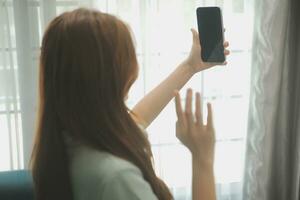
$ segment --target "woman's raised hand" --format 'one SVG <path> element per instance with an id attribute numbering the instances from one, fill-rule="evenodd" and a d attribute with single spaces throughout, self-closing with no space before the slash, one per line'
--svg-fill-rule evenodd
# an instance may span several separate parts
<path id="1" fill-rule="evenodd" d="M 180 95 L 178 91 L 176 91 L 175 97 L 176 111 L 177 115 L 176 130 L 176 137 L 191 151 L 193 158 L 203 165 L 211 167 L 213 166 L 214 157 L 215 139 L 215 134 L 213 122 L 212 109 L 210 102 L 207 105 L 208 110 L 207 123 L 205 126 L 203 123 L 201 105 L 200 103 L 201 99 L 200 93 L 196 92 L 195 109 L 195 113 L 193 113 L 192 108 L 193 91 L 188 88 L 186 96 L 185 110 L 182 109 Z"/>
<path id="2" fill-rule="evenodd" d="M 201 46 L 198 32 L 194 29 L 191 29 L 193 39 L 193 43 L 188 57 L 185 61 L 188 66 L 189 66 L 193 73 L 197 73 L 198 72 L 212 67 L 218 64 L 214 63 L 207 63 L 202 60 L 201 55 Z M 230 45 L 229 44 L 228 42 L 224 42 L 224 55 L 226 56 L 230 54 L 230 51 L 226 48 Z M 224 65 L 228 64 L 226 62 L 222 64 Z"/>

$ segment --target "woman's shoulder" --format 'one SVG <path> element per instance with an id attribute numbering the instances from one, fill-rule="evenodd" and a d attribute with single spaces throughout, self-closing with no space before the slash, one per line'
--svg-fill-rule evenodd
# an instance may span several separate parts
<path id="1" fill-rule="evenodd" d="M 129 170 L 140 171 L 135 165 L 128 161 L 124 159 L 118 157 L 110 153 L 93 149 L 88 147 L 81 146 L 76 149 L 72 154 L 70 158 L 71 160 L 71 170 L 76 176 L 81 174 L 85 176 L 90 176 L 100 178 L 104 180 L 109 178 L 120 172 Z"/>
<path id="2" fill-rule="evenodd" d="M 137 167 L 128 161 L 106 152 L 99 151 L 85 147 L 81 147 L 76 149 L 71 159 L 71 178 L 75 199 L 79 200 L 84 199 L 123 199 L 126 197 L 125 199 L 145 199 L 140 196 L 145 195 L 152 199 L 156 199 L 149 184 L 145 181 L 141 172 Z"/>

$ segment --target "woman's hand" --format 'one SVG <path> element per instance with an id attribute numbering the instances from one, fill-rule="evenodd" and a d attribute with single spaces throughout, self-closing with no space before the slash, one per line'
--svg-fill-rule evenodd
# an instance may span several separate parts
<path id="1" fill-rule="evenodd" d="M 191 69 L 192 73 L 196 73 L 203 70 L 210 68 L 218 64 L 214 63 L 207 63 L 202 60 L 201 55 L 201 46 L 198 33 L 195 29 L 191 29 L 193 40 L 192 48 L 188 57 L 185 61 L 188 66 Z M 227 43 L 226 41 L 224 44 L 224 55 L 226 56 L 230 54 L 230 50 L 226 49 L 229 45 L 228 41 Z M 227 63 L 228 62 L 224 62 L 223 65 L 226 65 Z"/>
<path id="2" fill-rule="evenodd" d="M 213 166 L 214 157 L 215 139 L 215 133 L 213 124 L 212 109 L 210 102 L 207 105 L 208 110 L 207 123 L 206 125 L 203 124 L 201 107 L 200 102 L 201 100 L 200 93 L 196 93 L 195 109 L 195 114 L 193 114 L 192 109 L 192 103 L 193 93 L 191 89 L 187 89 L 185 110 L 183 112 L 181 105 L 181 101 L 179 92 L 176 92 L 175 99 L 177 117 L 178 119 L 176 123 L 176 136 L 191 152 L 194 160 L 201 164 L 201 166 L 209 167 Z"/>

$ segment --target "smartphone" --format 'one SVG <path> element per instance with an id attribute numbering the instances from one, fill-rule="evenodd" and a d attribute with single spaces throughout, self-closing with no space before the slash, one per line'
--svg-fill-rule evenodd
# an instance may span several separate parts
<path id="1" fill-rule="evenodd" d="M 197 15 L 197 18 L 199 37 L 201 45 L 201 57 L 204 62 L 215 63 L 225 63 L 224 46 L 223 47 L 224 39 L 224 33 L 222 15 L 220 7 L 198 7 L 196 11 Z"/>

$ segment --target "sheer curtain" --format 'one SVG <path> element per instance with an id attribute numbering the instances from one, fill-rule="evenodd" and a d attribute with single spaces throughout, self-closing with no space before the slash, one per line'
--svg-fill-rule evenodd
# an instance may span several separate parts
<path id="1" fill-rule="evenodd" d="M 284 1 L 280 0 L 255 0 L 255 16 L 253 44 L 253 59 L 251 79 L 251 92 L 249 114 L 249 126 L 248 130 L 245 172 L 245 179 L 243 199 L 248 200 L 299 200 L 300 186 L 300 79 L 300 0 L 288 0 Z"/>
<path id="2" fill-rule="evenodd" d="M 226 39 L 230 41 L 232 54 L 228 59 L 229 65 L 225 67 L 219 67 L 197 74 L 185 87 L 190 87 L 201 92 L 204 97 L 204 103 L 208 101 L 212 102 L 215 110 L 215 120 L 217 135 L 216 160 L 215 170 L 217 185 L 218 199 L 233 200 L 242 198 L 242 181 L 248 104 L 249 88 L 252 29 L 252 1 L 241 0 L 116 0 L 0 0 L 0 132 L 0 170 L 17 169 L 27 167 L 31 150 L 35 125 L 34 121 L 36 112 L 38 59 L 41 38 L 46 25 L 55 16 L 61 13 L 81 6 L 93 8 L 117 15 L 131 26 L 135 38 L 140 70 L 139 78 L 130 91 L 128 106 L 132 107 L 140 98 L 168 75 L 188 54 L 192 40 L 190 28 L 196 26 L 196 7 L 201 6 L 221 6 L 223 13 Z M 157 173 L 167 182 L 176 199 L 190 199 L 191 167 L 190 155 L 175 137 L 175 117 L 174 104 L 170 103 L 148 129 L 149 137 L 152 145 Z"/>

